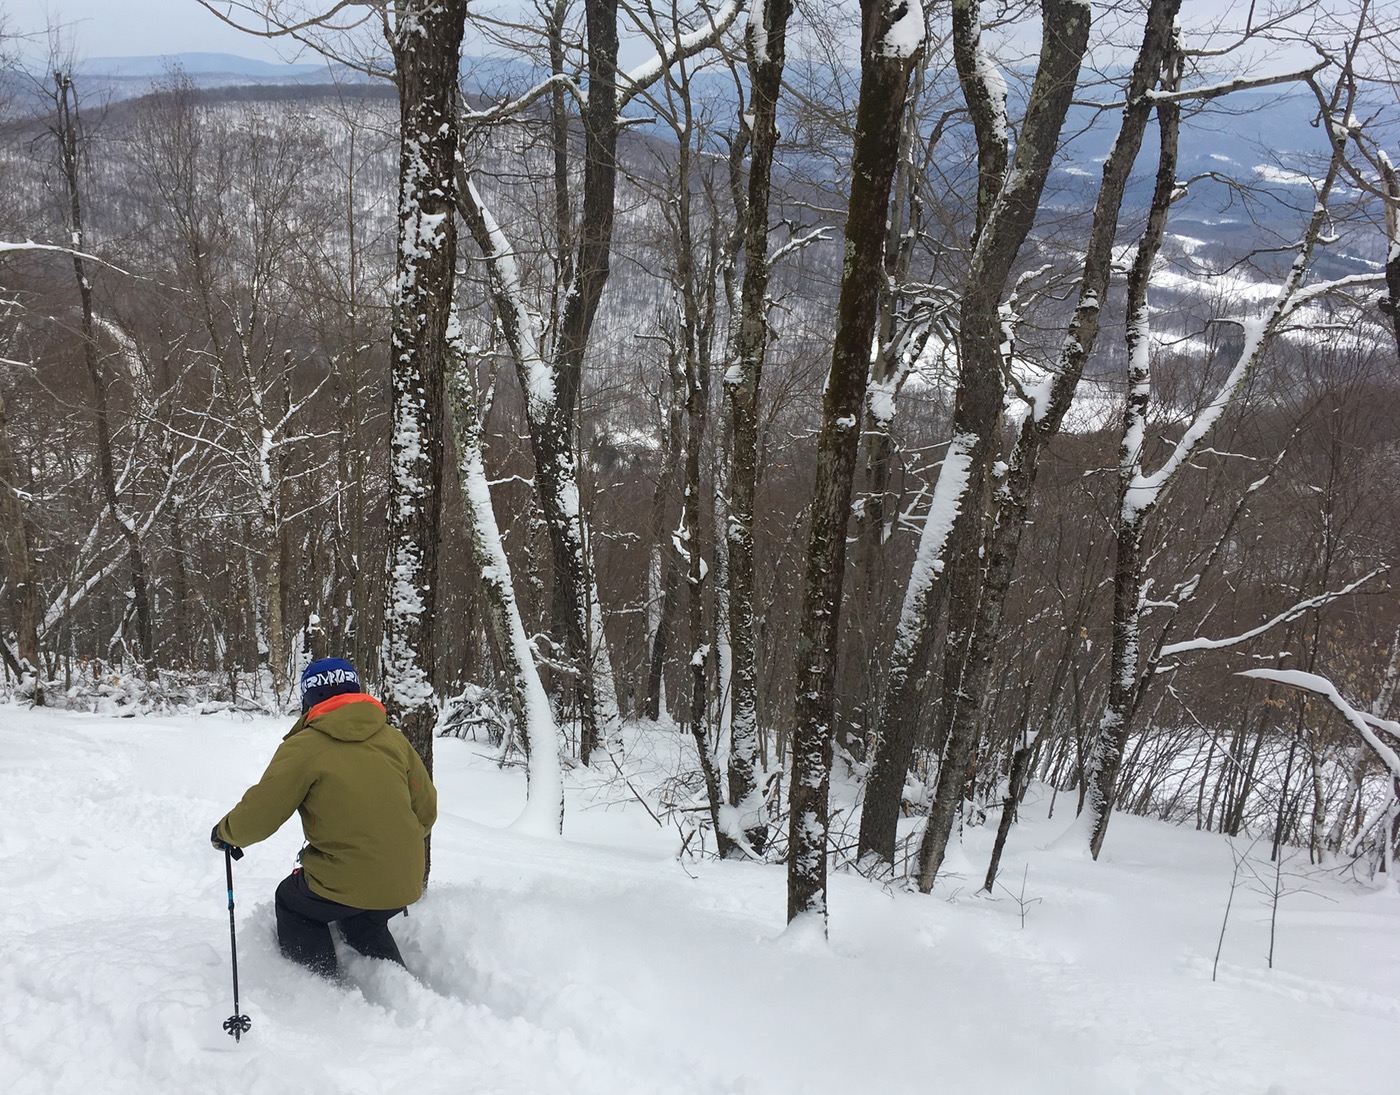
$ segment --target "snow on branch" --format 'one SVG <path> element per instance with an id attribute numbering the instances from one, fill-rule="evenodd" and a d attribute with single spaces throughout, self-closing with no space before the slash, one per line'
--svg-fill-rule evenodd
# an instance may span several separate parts
<path id="1" fill-rule="evenodd" d="M 128 276 L 137 276 L 128 271 L 94 255 L 68 247 L 50 244 L 41 244 L 28 240 L 22 243 L 0 241 L 0 255 L 16 252 L 51 252 L 77 259 L 93 262 Z"/>
<path id="2" fill-rule="evenodd" d="M 1155 472 L 1135 474 L 1123 497 L 1124 513 L 1144 511 L 1154 506 L 1165 488 L 1179 469 L 1190 459 L 1219 420 L 1232 405 L 1238 392 L 1262 355 L 1270 338 L 1288 318 L 1304 305 L 1326 294 L 1350 287 L 1378 284 L 1381 274 L 1356 275 L 1306 286 L 1301 285 L 1329 214 L 1327 200 L 1341 168 L 1341 156 L 1334 154 L 1309 225 L 1288 274 L 1264 316 L 1251 319 L 1230 319 L 1244 332 L 1244 342 L 1234 366 L 1217 393 L 1193 420 Z"/>
<path id="3" fill-rule="evenodd" d="M 1310 610 L 1322 607 L 1353 592 L 1362 585 L 1386 571 L 1387 567 L 1379 567 L 1356 581 L 1338 590 L 1327 592 L 1300 601 L 1261 625 L 1235 636 L 1219 639 L 1198 638 L 1164 646 L 1160 652 L 1160 657 L 1165 658 L 1194 651 L 1227 648 L 1241 644 L 1299 616 Z"/>
<path id="4" fill-rule="evenodd" d="M 556 73 L 522 94 L 503 103 L 484 110 L 476 111 L 467 110 L 462 112 L 461 121 L 465 124 L 480 124 L 494 122 L 519 114 L 557 87 L 563 87 L 571 93 L 580 104 L 586 103 L 586 92 L 568 75 Z"/>
<path id="5" fill-rule="evenodd" d="M 1306 69 L 1256 78 L 1240 78 L 1212 85 L 1176 90 L 1153 89 L 1147 92 L 1145 97 L 1156 102 L 1177 102 L 1215 99 L 1238 92 L 1273 86 L 1286 83 L 1304 82 L 1315 76 L 1332 63 L 1324 60 Z"/>
<path id="6" fill-rule="evenodd" d="M 537 420 L 554 400 L 556 380 L 554 371 L 543 357 L 540 321 L 526 300 L 525 288 L 516 262 L 514 249 L 471 179 L 467 177 L 458 189 L 459 207 L 488 266 L 499 323 L 522 379 L 528 402 L 527 410 L 533 420 Z"/>
<path id="7" fill-rule="evenodd" d="M 1328 700 L 1358 732 L 1371 747 L 1396 779 L 1400 779 L 1400 755 L 1376 735 L 1371 725 L 1372 719 L 1359 711 L 1344 699 L 1331 681 L 1316 674 L 1295 670 L 1254 669 L 1241 672 L 1241 676 L 1267 681 L 1312 692 Z"/>
<path id="8" fill-rule="evenodd" d="M 776 249 L 769 258 L 769 265 L 774 265 L 789 255 L 798 251 L 809 245 L 820 242 L 830 242 L 830 236 L 831 228 L 827 226 L 820 226 L 808 232 L 793 237 Z"/>
<path id="9" fill-rule="evenodd" d="M 658 44 L 657 53 L 628 72 L 619 74 L 619 84 L 617 109 L 620 114 L 639 93 L 657 81 L 672 64 L 693 56 L 715 44 L 724 32 L 734 24 L 744 7 L 744 0 L 725 0 L 717 12 L 706 12 L 706 23 L 687 34 L 679 34 L 669 42 Z"/>
<path id="10" fill-rule="evenodd" d="M 1381 730 L 1400 741 L 1400 721 L 1386 719 L 1363 711 L 1359 713 L 1370 727 Z"/>
<path id="11" fill-rule="evenodd" d="M 1283 319 L 1289 317 L 1301 308 L 1327 295 L 1356 288 L 1384 287 L 1386 280 L 1384 272 L 1351 275 L 1330 281 L 1317 283 L 1299 288 L 1288 302 L 1281 315 Z"/>

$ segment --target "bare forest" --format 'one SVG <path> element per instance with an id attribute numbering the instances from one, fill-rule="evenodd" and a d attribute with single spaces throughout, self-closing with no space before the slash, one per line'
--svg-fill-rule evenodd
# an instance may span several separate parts
<path id="1" fill-rule="evenodd" d="M 560 766 L 589 765 L 675 830 L 682 854 L 741 856 L 787 865 L 789 916 L 825 924 L 828 869 L 929 889 L 965 826 L 1010 826 L 1031 783 L 1053 787 L 1052 809 L 1097 857 L 1115 810 L 1295 847 L 1364 875 L 1393 870 L 1400 831 L 1400 614 L 1391 569 L 1400 550 L 1400 194 L 1394 9 L 1364 1 L 1256 5 L 1210 27 L 1183 22 L 1180 0 L 707 1 L 543 0 L 495 11 L 462 0 L 325 3 L 209 2 L 212 13 L 334 61 L 324 84 L 209 89 L 174 68 L 139 96 L 106 100 L 58 49 L 45 69 L 8 63 L 0 150 L 0 687 L 17 702 L 96 709 L 283 709 L 308 659 L 342 655 L 359 665 L 429 764 L 438 734 L 488 738 L 530 774 L 530 808 L 544 831 L 563 826 Z M 683 736 L 692 762 L 658 787 L 629 778 L 629 756 L 657 732 Z M 994 886 L 996 858 L 972 882 Z"/>

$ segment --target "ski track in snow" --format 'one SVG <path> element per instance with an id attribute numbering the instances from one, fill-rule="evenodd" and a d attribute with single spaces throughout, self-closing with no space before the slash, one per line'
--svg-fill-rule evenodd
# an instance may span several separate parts
<path id="1" fill-rule="evenodd" d="M 966 1090 L 1086 1095 L 1389 1093 L 1397 1088 L 1393 1049 L 1400 1024 L 1400 898 L 1319 875 L 1281 904 L 1274 971 L 1267 969 L 1268 914 L 1259 894 L 1237 890 L 1216 983 L 1210 973 L 1233 862 L 1221 838 L 1117 815 L 1100 864 L 1064 840 L 1066 799 L 1053 820 L 1031 799 L 1009 845 L 997 896 L 976 895 L 994 826 L 970 830 L 932 896 L 889 891 L 845 873 L 832 876 L 830 946 L 783 935 L 784 874 L 777 866 L 675 862 L 678 841 L 594 773 L 571 772 L 565 842 L 506 830 L 523 806 L 523 772 L 498 769 L 474 743 L 440 739 L 436 757 L 442 816 L 433 838 L 433 884 L 424 899 L 391 924 L 413 974 L 348 954 L 348 986 L 328 984 L 280 958 L 270 896 L 301 843 L 295 820 L 235 866 L 241 1003 L 253 1026 L 240 1045 L 220 1030 L 232 1007 L 223 862 L 205 834 L 261 771 L 287 724 L 219 716 L 129 720 L 0 707 L 0 1090 L 15 1095 L 68 1095 L 416 1092 L 745 1095 Z M 656 786 L 687 748 L 685 736 L 663 730 L 637 743 L 638 787 Z"/>

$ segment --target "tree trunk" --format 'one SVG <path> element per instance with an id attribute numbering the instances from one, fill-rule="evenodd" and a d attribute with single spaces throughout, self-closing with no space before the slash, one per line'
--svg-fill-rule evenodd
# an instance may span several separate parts
<path id="1" fill-rule="evenodd" d="M 785 59 L 786 32 L 793 0 L 769 0 L 763 5 L 761 26 L 749 21 L 745 34 L 751 89 L 749 109 L 752 143 L 744 217 L 744 274 L 741 285 L 736 360 L 724 383 L 729 402 L 732 458 L 727 501 L 728 621 L 732 666 L 731 741 L 729 760 L 729 802 L 739 813 L 738 823 L 751 847 L 760 852 L 768 841 L 767 828 L 762 819 L 758 772 L 760 768 L 759 681 L 754 604 L 754 507 L 759 469 L 758 421 L 762 371 L 768 336 L 769 214 L 773 160 L 778 138 L 776 115 Z"/>
<path id="2" fill-rule="evenodd" d="M 1382 302 L 1382 311 L 1390 317 L 1398 349 L 1400 349 L 1400 181 L 1388 157 L 1383 152 L 1380 156 L 1383 192 L 1385 199 L 1385 224 L 1387 248 L 1385 271 L 1387 295 Z"/>
<path id="3" fill-rule="evenodd" d="M 386 707 L 431 771 L 435 721 L 437 569 L 442 501 L 447 376 L 456 253 L 455 202 L 455 161 L 457 150 L 456 91 L 466 0 L 411 0 L 397 6 L 397 20 L 390 34 L 400 101 L 399 231 L 396 292 L 392 325 L 392 384 L 391 485 L 388 526 L 389 557 L 383 666 Z"/>
<path id="4" fill-rule="evenodd" d="M 828 801 L 834 728 L 838 630 L 853 482 L 879 297 L 889 195 L 898 160 L 900 126 L 911 70 L 923 46 L 922 12 L 916 34 L 908 34 L 903 48 L 895 48 L 897 21 L 912 18 L 906 4 L 892 9 L 882 0 L 862 0 L 862 72 L 856 124 L 842 276 L 832 361 L 825 391 L 818 443 L 795 672 L 795 702 L 788 861 L 788 921 L 807 916 L 819 917 L 823 933 L 826 929 Z"/>
<path id="5" fill-rule="evenodd" d="M 1152 268 L 1165 233 L 1166 220 L 1175 186 L 1180 109 L 1174 102 L 1159 103 L 1160 153 L 1156 184 L 1148 220 L 1129 276 L 1128 331 L 1129 376 L 1119 473 L 1117 538 L 1114 581 L 1114 608 L 1108 701 L 1089 763 L 1085 808 L 1091 828 L 1089 847 L 1095 859 L 1099 856 L 1117 790 L 1118 779 L 1138 697 L 1141 656 L 1141 614 L 1144 531 L 1155 497 L 1147 505 L 1130 504 L 1132 488 L 1141 470 L 1141 439 L 1146 428 L 1151 394 L 1151 354 L 1146 297 Z"/>
<path id="6" fill-rule="evenodd" d="M 658 601 L 648 604 L 649 616 L 654 614 L 644 708 L 645 717 L 654 722 L 661 718 L 666 656 L 672 635 L 679 571 L 672 543 L 672 531 L 669 518 L 671 497 L 682 495 L 684 488 L 685 444 L 683 426 L 685 413 L 687 380 L 683 362 L 684 350 L 673 345 L 668 348 L 667 360 L 670 388 L 661 466 L 653 496 L 652 517 L 653 564 L 649 592 Z"/>
<path id="7" fill-rule="evenodd" d="M 989 533 L 989 497 L 993 462 L 999 457 L 1002 411 L 1005 392 L 1001 299 L 1015 260 L 1032 225 L 1077 80 L 1089 33 L 1089 8 L 1072 0 L 1043 0 L 1042 9 L 1044 32 L 1040 61 L 1012 164 L 992 205 L 983 215 L 960 311 L 960 374 L 953 428 L 954 444 L 967 453 L 967 481 L 948 537 L 948 620 L 945 644 L 942 715 L 947 729 L 937 785 L 919 853 L 919 888 L 926 893 L 936 880 L 962 799 L 964 782 L 980 728 L 977 711 L 991 673 L 992 639 L 999 621 L 999 607 L 989 633 L 978 633 Z M 963 77 L 970 105 L 986 98 L 989 90 L 982 81 Z M 958 51 L 980 57 L 980 45 L 974 40 Z M 959 67 L 979 71 L 983 65 L 962 61 Z M 979 146 L 988 143 L 979 124 Z"/>
<path id="8" fill-rule="evenodd" d="M 460 352 L 453 352 L 450 380 L 454 425 L 471 555 L 489 607 L 487 617 L 502 664 L 515 724 L 522 735 L 527 754 L 527 808 L 521 820 L 531 831 L 561 834 L 564 806 L 561 760 L 562 739 L 533 657 L 516 600 L 513 578 L 495 517 L 484 461 L 480 417 L 465 358 Z"/>
<path id="9" fill-rule="evenodd" d="M 5 615 L 15 628 L 18 661 L 37 671 L 40 665 L 38 632 L 39 610 L 38 588 L 32 572 L 28 528 L 24 516 L 14 455 L 10 443 L 4 398 L 0 392 L 0 549 L 4 570 L 8 610 Z"/>
<path id="10" fill-rule="evenodd" d="M 143 550 L 134 520 L 122 510 L 118 493 L 112 448 L 108 380 L 99 357 L 96 335 L 92 285 L 88 277 L 85 261 L 80 254 L 86 245 L 80 183 L 79 123 L 76 88 L 68 74 L 55 72 L 55 100 L 58 110 L 56 133 L 60 143 L 62 171 L 67 192 L 70 236 L 74 250 L 72 262 L 81 302 L 81 334 L 84 359 L 93 390 L 100 480 L 107 506 L 119 534 L 126 542 L 130 571 L 133 607 L 137 623 L 138 655 L 148 672 L 154 667 L 154 635 Z"/>

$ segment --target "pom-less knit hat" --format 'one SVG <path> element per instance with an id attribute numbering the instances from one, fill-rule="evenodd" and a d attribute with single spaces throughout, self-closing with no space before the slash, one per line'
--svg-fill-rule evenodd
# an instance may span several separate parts
<path id="1" fill-rule="evenodd" d="M 311 662 L 302 673 L 300 685 L 303 714 L 327 699 L 342 693 L 357 693 L 362 691 L 359 677 L 353 665 L 344 659 L 327 658 Z"/>

